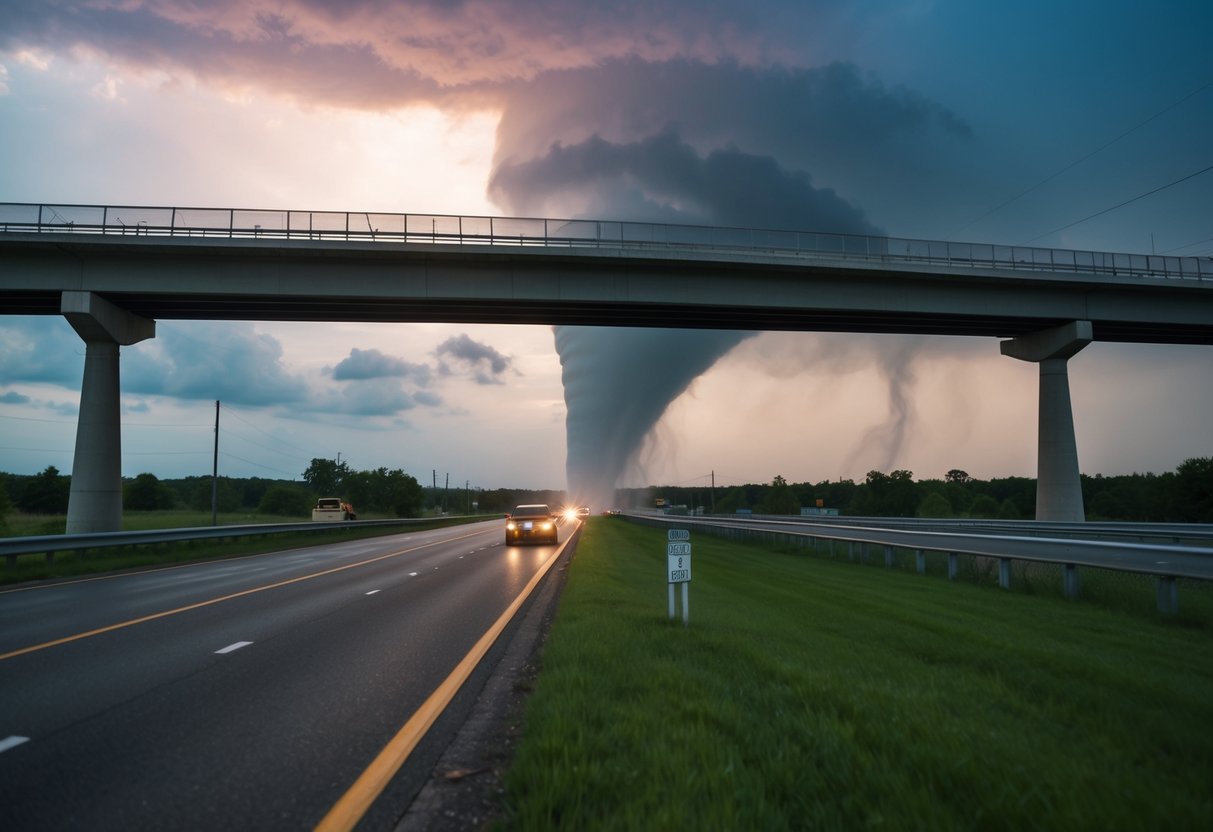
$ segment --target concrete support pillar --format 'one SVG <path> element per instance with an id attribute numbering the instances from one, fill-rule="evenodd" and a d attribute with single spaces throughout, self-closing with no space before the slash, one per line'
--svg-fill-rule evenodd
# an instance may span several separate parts
<path id="1" fill-rule="evenodd" d="M 122 513 L 119 347 L 154 337 L 155 322 L 124 311 L 91 292 L 72 292 L 62 293 L 60 310 L 87 345 L 66 526 L 67 534 L 120 530 Z"/>
<path id="2" fill-rule="evenodd" d="M 1085 518 L 1071 403 L 1069 392 L 1067 362 L 1093 339 L 1090 321 L 1077 321 L 1056 328 L 1001 342 L 1001 350 L 1004 355 L 1040 364 L 1040 379 L 1038 409 L 1038 462 L 1036 520 L 1082 522 Z"/>

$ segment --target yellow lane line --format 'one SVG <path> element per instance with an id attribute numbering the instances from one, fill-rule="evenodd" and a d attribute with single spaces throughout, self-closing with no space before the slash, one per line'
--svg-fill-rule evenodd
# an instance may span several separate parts
<path id="1" fill-rule="evenodd" d="M 121 629 L 261 592 L 367 565 L 441 544 L 453 542 L 487 533 L 482 531 L 428 543 L 378 556 L 373 558 L 241 591 L 113 624 L 0 654 L 0 661 Z"/>
<path id="2" fill-rule="evenodd" d="M 521 606 L 563 552 L 570 540 L 566 540 L 533 576 L 526 586 L 497 620 L 481 637 L 445 680 L 441 683 L 330 810 L 315 828 L 316 832 L 343 832 L 353 829 L 400 769 L 417 744 L 447 706 Z"/>

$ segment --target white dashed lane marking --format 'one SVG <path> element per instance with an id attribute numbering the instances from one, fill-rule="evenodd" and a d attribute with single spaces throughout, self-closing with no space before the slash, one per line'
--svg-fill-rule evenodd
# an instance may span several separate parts
<path id="1" fill-rule="evenodd" d="M 227 654 L 235 651 L 252 644 L 254 642 L 248 641 L 239 641 L 214 652 L 217 654 Z"/>
<path id="2" fill-rule="evenodd" d="M 368 596 L 376 594 L 382 591 L 377 589 L 364 593 Z"/>

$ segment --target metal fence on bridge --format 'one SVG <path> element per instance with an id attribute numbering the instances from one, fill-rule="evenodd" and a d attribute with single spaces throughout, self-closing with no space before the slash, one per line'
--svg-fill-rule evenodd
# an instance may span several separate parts
<path id="1" fill-rule="evenodd" d="M 1213 281 L 1213 258 L 1100 252 L 805 231 L 570 219 L 524 218 L 394 213 L 0 203 L 0 231 L 198 238 L 337 241 L 391 243 L 615 249 L 634 251 L 676 250 L 905 263 L 960 269 L 998 269 L 1140 278 Z"/>

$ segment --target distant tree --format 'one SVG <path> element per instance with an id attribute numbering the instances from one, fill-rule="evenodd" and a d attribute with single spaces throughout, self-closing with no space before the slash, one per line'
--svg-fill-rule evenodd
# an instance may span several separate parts
<path id="1" fill-rule="evenodd" d="M 1016 503 L 1010 499 L 1006 499 L 999 505 L 998 519 L 1003 520 L 1017 520 L 1022 519 L 1021 513 Z"/>
<path id="2" fill-rule="evenodd" d="M 61 476 L 57 468 L 53 466 L 49 466 L 39 474 L 27 479 L 21 492 L 16 498 L 17 506 L 25 512 L 37 514 L 66 514 L 70 495 L 70 478 Z"/>
<path id="3" fill-rule="evenodd" d="M 259 513 L 271 515 L 286 516 L 309 516 L 310 510 L 314 504 L 314 499 L 311 493 L 302 487 L 294 486 L 278 485 L 267 488 L 257 508 Z"/>
<path id="4" fill-rule="evenodd" d="M 370 510 L 385 511 L 390 504 L 390 496 L 386 492 L 386 469 L 381 468 L 376 471 L 350 471 L 343 474 L 340 485 L 326 491 L 321 489 L 316 491 L 317 496 L 340 496 L 355 506 L 356 510 L 365 512 Z"/>
<path id="5" fill-rule="evenodd" d="M 392 496 L 391 509 L 399 517 L 413 517 L 420 516 L 424 508 L 425 502 L 425 492 L 419 482 L 413 477 L 398 469 L 390 472 L 388 476 L 388 481 Z"/>
<path id="6" fill-rule="evenodd" d="M 973 480 L 967 472 L 960 469 L 950 469 L 945 475 L 945 482 L 965 484 Z"/>
<path id="7" fill-rule="evenodd" d="M 858 513 L 874 516 L 913 517 L 919 504 L 917 485 L 913 482 L 911 470 L 898 469 L 887 475 L 875 470 L 868 472 L 864 485 L 852 506 L 859 509 Z"/>
<path id="8" fill-rule="evenodd" d="M 1186 460 L 1177 467 L 1174 495 L 1174 508 L 1180 522 L 1213 522 L 1213 458 L 1192 458 Z"/>
<path id="9" fill-rule="evenodd" d="M 0 479 L 0 530 L 7 529 L 7 518 L 13 508 L 12 502 L 9 497 L 6 485 L 3 479 Z"/>
<path id="10" fill-rule="evenodd" d="M 1108 520 L 1121 520 L 1125 518 L 1126 510 L 1124 506 L 1111 490 L 1102 490 L 1095 494 L 1088 504 L 1088 513 L 1096 518 Z"/>
<path id="11" fill-rule="evenodd" d="M 197 479 L 189 500 L 190 507 L 197 511 L 210 511 L 212 507 L 212 494 L 213 490 L 217 499 L 217 511 L 227 513 L 239 511 L 242 505 L 242 489 L 239 482 L 227 477 L 219 477 L 213 487 L 211 477 L 205 477 Z"/>
<path id="12" fill-rule="evenodd" d="M 993 519 L 997 518 L 1000 512 L 1000 507 L 998 502 L 993 497 L 983 494 L 975 498 L 969 508 L 969 516 L 975 518 L 980 518 Z"/>
<path id="13" fill-rule="evenodd" d="M 760 509 L 761 513 L 776 515 L 795 515 L 800 513 L 800 504 L 794 490 L 790 487 L 785 478 L 780 475 L 776 475 Z"/>
<path id="14" fill-rule="evenodd" d="M 341 493 L 346 478 L 350 471 L 347 463 L 338 463 L 333 460 L 318 458 L 313 458 L 307 469 L 301 474 L 304 480 L 314 492 L 321 496 L 346 496 Z"/>
<path id="15" fill-rule="evenodd" d="M 944 518 L 951 517 L 953 513 L 952 506 L 945 496 L 938 492 L 930 492 L 919 504 L 916 515 L 922 518 Z"/>
<path id="16" fill-rule="evenodd" d="M 155 510 L 171 508 L 174 503 L 174 495 L 172 491 L 163 485 L 155 475 L 150 473 L 140 473 L 134 480 L 124 484 L 123 493 L 123 507 L 130 510 Z"/>
<path id="17" fill-rule="evenodd" d="M 744 509 L 750 507 L 746 499 L 746 493 L 744 488 L 737 486 L 729 488 L 721 497 L 716 498 L 716 513 L 721 514 L 735 514 L 738 509 Z"/>

